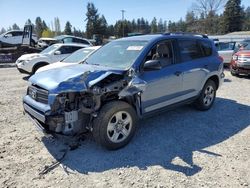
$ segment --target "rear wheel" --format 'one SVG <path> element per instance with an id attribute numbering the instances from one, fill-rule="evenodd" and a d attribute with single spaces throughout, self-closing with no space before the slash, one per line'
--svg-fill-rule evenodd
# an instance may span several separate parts
<path id="1" fill-rule="evenodd" d="M 195 107 L 199 110 L 205 111 L 206 110 L 210 109 L 214 102 L 216 97 L 216 85 L 214 81 L 212 80 L 208 80 L 202 90 L 199 97 L 195 102 Z"/>
<path id="2" fill-rule="evenodd" d="M 99 115 L 94 119 L 93 126 L 93 136 L 96 141 L 103 146 L 108 149 L 113 150 L 118 149 L 126 145 L 127 145 L 134 135 L 136 129 L 137 117 L 136 113 L 133 107 L 127 103 L 122 101 L 113 101 L 115 102 L 106 103 L 108 104 L 104 105 L 100 111 Z"/>

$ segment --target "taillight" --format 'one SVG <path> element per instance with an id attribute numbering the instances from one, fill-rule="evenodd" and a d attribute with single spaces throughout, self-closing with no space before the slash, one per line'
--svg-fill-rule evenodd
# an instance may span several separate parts
<path id="1" fill-rule="evenodd" d="M 218 55 L 218 59 L 223 63 L 224 60 L 223 57 L 219 56 Z"/>
<path id="2" fill-rule="evenodd" d="M 235 61 L 239 60 L 238 59 L 238 56 L 237 55 L 233 55 L 232 59 Z"/>

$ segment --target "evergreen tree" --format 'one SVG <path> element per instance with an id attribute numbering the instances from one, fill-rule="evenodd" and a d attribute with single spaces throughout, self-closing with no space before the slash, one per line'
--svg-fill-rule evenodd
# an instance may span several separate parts
<path id="1" fill-rule="evenodd" d="M 13 30 L 20 30 L 20 28 L 15 22 L 12 27 Z"/>
<path id="2" fill-rule="evenodd" d="M 157 32 L 161 32 L 160 33 L 164 32 L 164 27 L 162 19 L 160 19 L 157 26 Z"/>
<path id="3" fill-rule="evenodd" d="M 71 30 L 72 26 L 71 23 L 68 21 L 67 21 L 65 26 L 64 33 L 64 34 L 68 35 L 72 35 L 72 28 Z"/>
<path id="4" fill-rule="evenodd" d="M 245 13 L 243 25 L 243 30 L 246 31 L 250 31 L 250 7 L 247 7 L 245 11 Z"/>
<path id="5" fill-rule="evenodd" d="M 228 0 L 228 2 L 226 4 L 225 9 L 223 13 L 223 22 L 222 20 L 223 28 L 223 32 L 225 33 L 237 31 L 241 31 L 242 30 L 243 20 L 243 10 L 241 6 L 241 0 Z"/>
<path id="6" fill-rule="evenodd" d="M 2 28 L 0 32 L 0 34 L 5 33 L 6 32 L 5 28 Z"/>
<path id="7" fill-rule="evenodd" d="M 44 28 L 43 27 L 43 23 L 41 18 L 39 17 L 37 17 L 35 21 L 35 30 L 38 37 L 39 39 L 42 35 L 42 33 Z"/>
<path id="8" fill-rule="evenodd" d="M 157 19 L 154 17 L 151 23 L 151 33 L 157 33 Z"/>
<path id="9" fill-rule="evenodd" d="M 58 17 L 54 18 L 55 34 L 57 35 L 60 35 L 61 31 L 60 21 Z"/>
<path id="10" fill-rule="evenodd" d="M 98 9 L 96 9 L 93 3 L 88 3 L 87 6 L 87 10 L 86 17 L 87 15 L 86 21 L 87 19 L 86 29 L 86 33 L 88 38 L 92 38 L 93 34 L 96 34 L 96 31 L 98 27 L 98 20 L 99 18 Z"/>

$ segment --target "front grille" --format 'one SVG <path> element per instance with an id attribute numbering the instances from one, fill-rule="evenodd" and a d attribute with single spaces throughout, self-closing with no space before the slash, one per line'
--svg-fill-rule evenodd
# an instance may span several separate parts
<path id="1" fill-rule="evenodd" d="M 36 101 L 39 102 L 46 104 L 48 104 L 48 91 L 37 86 L 31 85 L 33 86 L 29 86 L 28 91 L 28 95 Z"/>

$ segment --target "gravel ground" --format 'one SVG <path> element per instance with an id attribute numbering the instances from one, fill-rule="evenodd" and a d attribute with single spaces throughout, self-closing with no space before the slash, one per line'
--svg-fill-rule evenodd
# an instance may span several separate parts
<path id="1" fill-rule="evenodd" d="M 188 106 L 181 107 L 154 117 L 140 121 L 140 125 L 135 137 L 129 145 L 117 151 L 108 151 L 97 145 L 89 134 L 79 142 L 80 146 L 76 149 L 68 152 L 61 164 L 44 175 L 38 175 L 46 166 L 50 165 L 63 155 L 66 148 L 76 142 L 75 139 L 46 137 L 37 131 L 29 119 L 23 115 L 22 106 L 22 97 L 25 93 L 27 85 L 26 77 L 22 75 L 14 68 L 1 68 L 0 73 L 0 135 L 0 187 L 234 187 L 250 187 L 250 98 L 249 94 L 250 88 L 250 79 L 246 77 L 239 78 L 233 77 L 226 71 L 226 78 L 224 84 L 217 93 L 217 99 L 212 109 L 206 112 L 199 112 Z"/>

